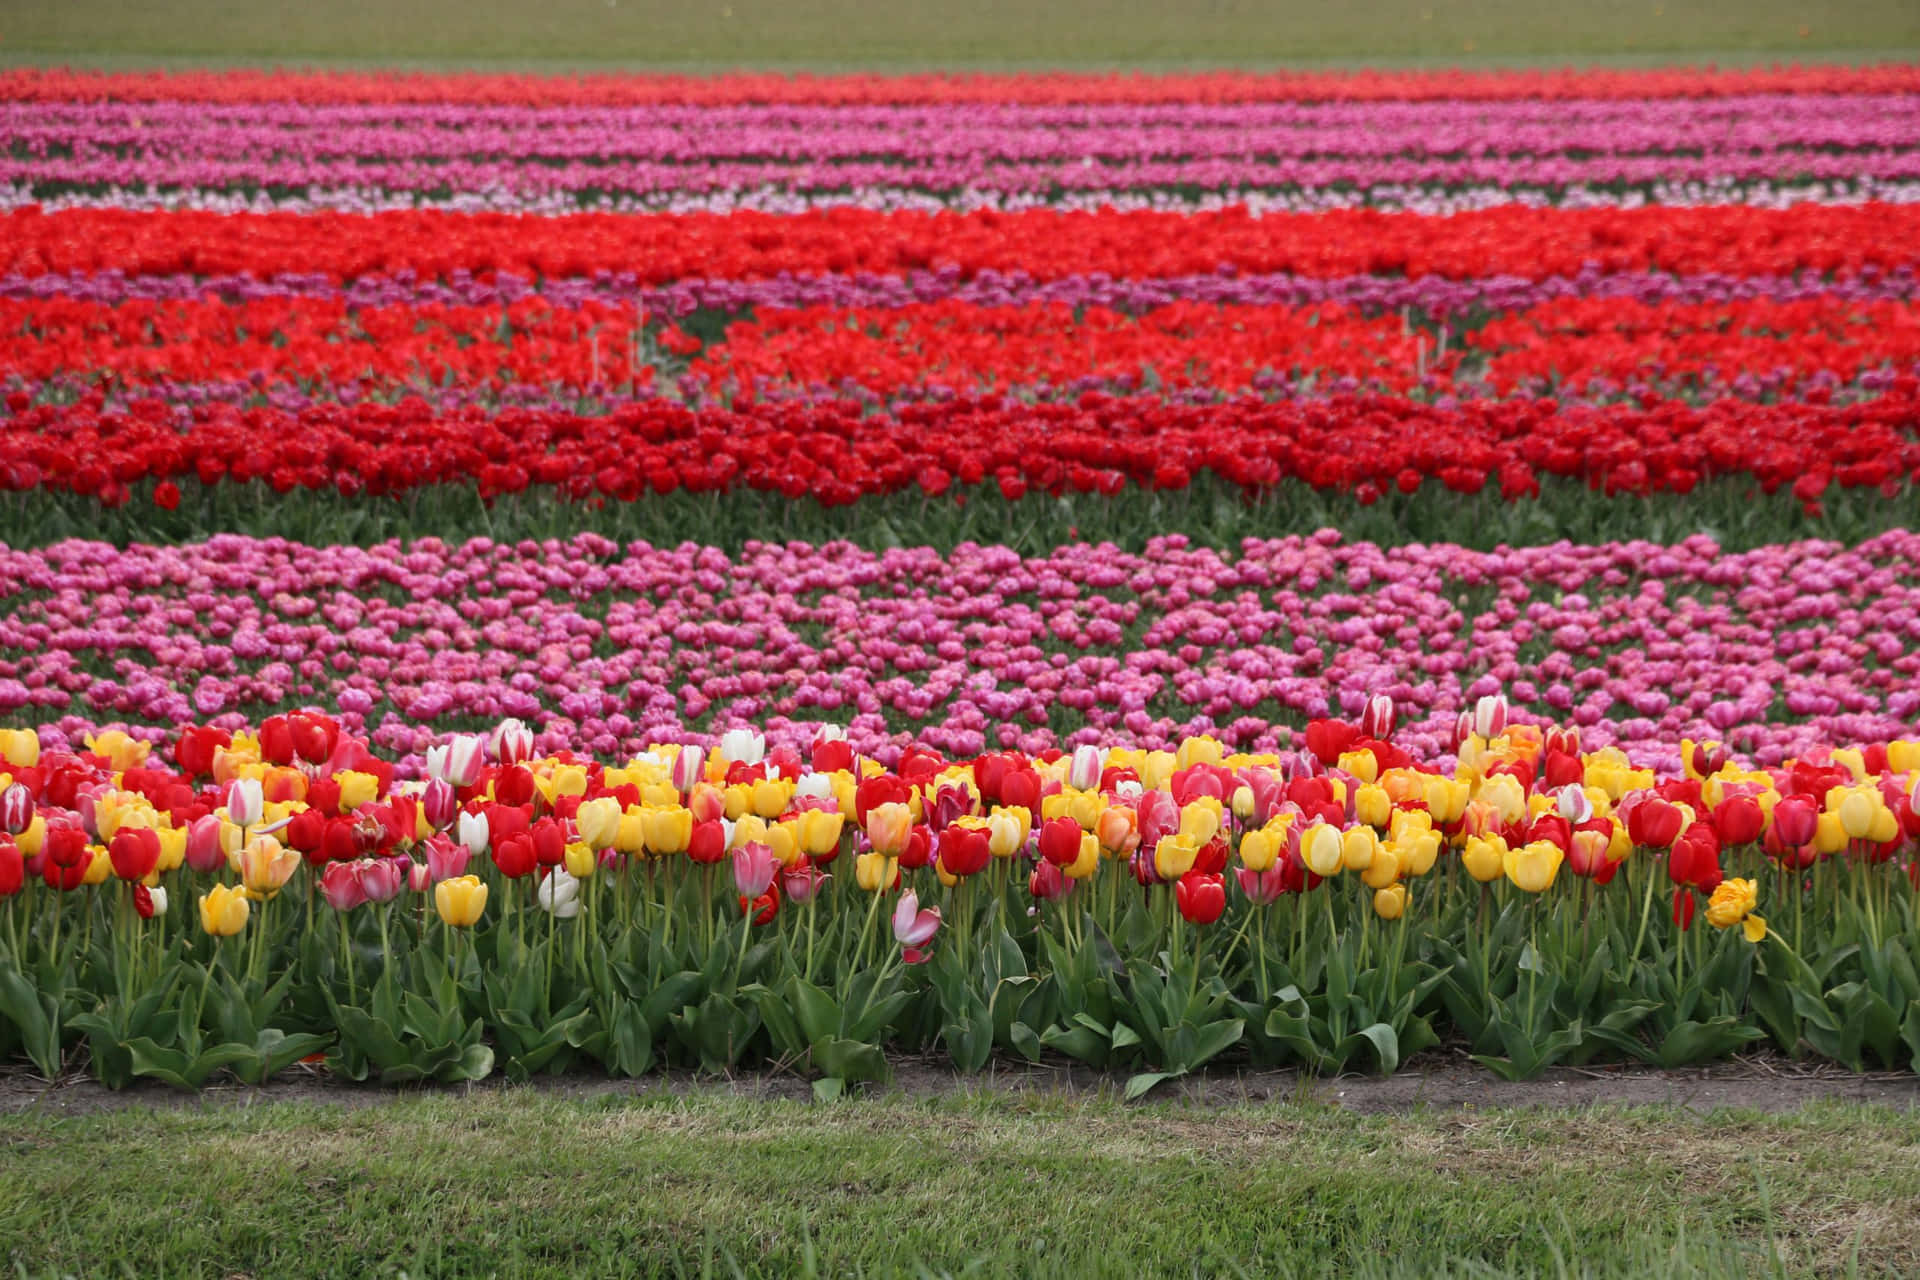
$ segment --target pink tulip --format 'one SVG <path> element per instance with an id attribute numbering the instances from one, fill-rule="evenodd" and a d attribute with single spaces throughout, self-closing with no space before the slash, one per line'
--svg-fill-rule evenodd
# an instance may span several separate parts
<path id="1" fill-rule="evenodd" d="M 185 859 L 188 866 L 198 873 L 207 874 L 225 869 L 228 865 L 228 857 L 221 840 L 221 820 L 218 815 L 208 814 L 193 821 L 189 827 Z"/>
<path id="2" fill-rule="evenodd" d="M 353 863 L 341 862 L 327 863 L 320 876 L 320 886 L 322 894 L 331 907 L 339 911 L 350 911 L 368 901 L 366 889 Z"/>
<path id="3" fill-rule="evenodd" d="M 893 915 L 893 930 L 897 940 L 903 947 L 916 950 L 923 948 L 936 935 L 941 923 L 941 914 L 938 908 L 920 909 L 917 895 L 909 889 L 901 894 Z"/>
<path id="4" fill-rule="evenodd" d="M 755 841 L 741 846 L 734 851 L 732 862 L 733 875 L 739 894 L 751 900 L 765 894 L 772 883 L 778 865 L 769 846 Z"/>
<path id="5" fill-rule="evenodd" d="M 401 863 L 407 860 L 396 858 L 377 858 L 357 861 L 350 864 L 359 882 L 365 899 L 370 902 L 386 902 L 398 895 L 406 873 Z"/>
<path id="6" fill-rule="evenodd" d="M 1241 892 L 1255 905 L 1266 905 L 1276 900 L 1285 890 L 1285 861 L 1276 861 L 1264 871 L 1256 872 L 1243 867 L 1236 868 L 1235 873 Z"/>

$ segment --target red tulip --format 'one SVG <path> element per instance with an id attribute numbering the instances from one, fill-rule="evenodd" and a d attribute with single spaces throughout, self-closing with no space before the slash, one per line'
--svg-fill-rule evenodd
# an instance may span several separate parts
<path id="1" fill-rule="evenodd" d="M 1181 915 L 1192 924 L 1204 926 L 1215 922 L 1224 911 L 1226 900 L 1222 876 L 1191 870 L 1175 883 L 1177 907 Z"/>

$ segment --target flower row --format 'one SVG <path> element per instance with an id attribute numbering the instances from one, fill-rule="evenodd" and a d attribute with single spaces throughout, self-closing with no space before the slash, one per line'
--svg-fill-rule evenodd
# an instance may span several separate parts
<path id="1" fill-rule="evenodd" d="M 1596 271 L 1780 276 L 1804 272 L 1849 277 L 1913 267 L 1920 252 L 1920 205 L 1869 204 L 1854 206 L 1798 205 L 1782 209 L 1724 206 L 1589 210 L 1504 206 L 1438 218 L 1364 210 L 1256 216 L 1245 206 L 1192 214 L 1150 212 L 880 212 L 838 207 L 789 217 L 753 213 L 626 216 L 583 214 L 546 218 L 417 210 L 373 215 L 167 212 L 79 209 L 50 214 L 29 207 L 0 216 L 0 271 L 21 274 L 115 272 L 131 275 L 319 274 L 333 281 L 411 271 L 418 279 L 501 272 L 542 279 L 624 271 L 651 285 L 687 278 L 770 279 L 784 275 L 896 275 L 945 268 L 968 280 L 992 272 L 1049 280 L 1096 275 L 1141 279 L 1230 274 L 1337 278 L 1368 274 L 1540 280 Z"/>
<path id="2" fill-rule="evenodd" d="M 1912 372 L 1920 358 L 1920 325 L 1906 303 L 1748 302 L 1647 305 L 1611 298 L 1557 300 L 1433 337 L 1411 331 L 1400 316 L 1367 314 L 1338 304 L 1305 308 L 1171 303 L 1135 315 L 1063 303 L 984 307 L 955 302 L 917 303 L 877 310 L 829 307 L 766 311 L 732 325 L 691 364 L 692 374 L 737 387 L 857 384 L 876 391 L 928 384 L 964 390 L 1059 384 L 1082 379 L 1224 389 L 1343 380 L 1401 393 L 1424 383 L 1432 371 L 1440 388 L 1474 384 L 1499 394 L 1638 382 L 1668 390 L 1735 387 L 1777 393 L 1818 377 L 1829 385 L 1871 371 Z M 0 372 L 15 368 L 35 378 L 92 366 L 112 368 L 121 351 L 113 339 L 68 354 L 49 331 L 23 336 L 13 352 L 0 344 Z M 28 304 L 58 315 L 57 305 Z M 141 308 L 123 324 L 138 325 Z"/>
<path id="3" fill-rule="evenodd" d="M 1458 713 L 1485 692 L 1504 687 L 1519 713 L 1568 719 L 1597 744 L 1658 762 L 1682 736 L 1723 737 L 1768 764 L 1832 739 L 1882 741 L 1911 732 L 1920 700 L 1920 534 L 1887 533 L 1851 549 L 1805 542 L 1730 554 L 1699 537 L 1669 549 L 1635 542 L 1477 553 L 1446 545 L 1380 549 L 1329 533 L 1245 544 L 1235 555 L 1157 539 L 1142 554 L 1080 544 L 1030 558 L 973 543 L 939 553 L 751 543 L 737 557 L 689 542 L 670 549 L 582 535 L 569 541 L 324 547 L 229 536 L 168 548 L 72 542 L 0 555 L 0 590 L 18 602 L 0 625 L 0 713 L 41 721 L 49 743 L 74 744 L 94 725 L 123 722 L 145 739 L 190 719 L 234 729 L 281 708 L 323 701 L 415 774 L 438 731 L 516 715 L 532 723 L 540 750 L 576 747 L 611 756 L 710 725 L 762 722 L 781 744 L 807 739 L 818 720 L 846 723 L 853 748 L 886 760 L 910 741 L 962 754 L 1122 740 L 1155 747 L 1204 730 L 1250 750 L 1299 746 L 1298 724 L 1352 707 L 1361 688 L 1392 695 L 1405 722 L 1398 740 L 1424 761 L 1442 756 Z"/>
<path id="4" fill-rule="evenodd" d="M 535 408 L 435 413 L 417 397 L 398 404 L 317 405 L 297 412 L 214 404 L 191 410 L 148 399 L 111 414 L 93 404 L 32 404 L 27 391 L 13 390 L 0 431 L 0 488 L 68 491 L 118 504 L 139 481 L 263 482 L 282 494 L 297 488 L 387 495 L 447 484 L 486 497 L 537 489 L 633 501 L 649 492 L 763 490 L 841 507 L 870 496 L 994 483 L 1010 499 L 1030 491 L 1117 494 L 1130 485 L 1177 491 L 1208 472 L 1254 496 L 1292 480 L 1374 501 L 1390 489 L 1413 495 L 1431 480 L 1455 494 L 1495 488 L 1508 500 L 1536 495 L 1543 477 L 1573 478 L 1607 494 L 1688 493 L 1708 477 L 1741 477 L 1813 504 L 1835 484 L 1900 497 L 1920 470 L 1915 382 L 1909 375 L 1872 400 L 1839 405 L 1654 402 L 1587 407 L 1550 400 L 1467 400 L 1452 404 L 1346 394 L 1311 400 L 1234 399 L 1196 404 L 1093 392 L 1045 403 L 961 397 L 906 404 L 878 414 L 856 399 L 809 399 L 697 408 L 660 398 L 625 401 L 598 416 Z"/>
<path id="5" fill-rule="evenodd" d="M 1243 206 L 1261 216 L 1367 209 L 1438 217 L 1511 205 L 1587 209 L 1720 205 L 1778 209 L 1800 204 L 1920 203 L 1920 181 L 1852 176 L 1826 180 L 1654 180 L 1638 185 L 1535 185 L 1523 182 L 1439 187 L 1407 184 L 1251 189 L 1097 187 L 1024 191 L 983 187 L 934 191 L 896 184 L 821 187 L 760 184 L 698 191 L 667 189 L 642 194 L 602 190 L 519 192 L 504 189 L 458 190 L 448 187 L 395 191 L 367 185 L 285 188 L 247 185 L 231 188 L 20 182 L 0 183 L 0 210 L 35 208 L 45 212 L 103 209 L 150 212 L 345 214 L 360 216 L 395 212 L 492 213 L 522 216 L 565 216 L 587 211 L 618 214 L 723 215 L 741 212 L 793 216 L 833 207 L 874 212 L 1117 212 L 1199 213 Z"/>
<path id="6" fill-rule="evenodd" d="M 896 276 L 842 275 L 745 280 L 693 279 L 646 286 L 629 272 L 536 281 L 504 272 L 423 281 L 409 274 L 359 276 L 346 283 L 296 272 L 267 276 L 124 275 L 117 272 L 0 275 L 0 300 L 45 301 L 68 299 L 98 304 L 216 299 L 239 304 L 292 297 L 339 301 L 353 308 L 403 306 L 486 307 L 540 298 L 559 308 L 576 309 L 596 302 L 679 319 L 701 310 L 723 313 L 814 307 L 876 309 L 949 301 L 983 307 L 1019 307 L 1049 304 L 1141 311 L 1183 300 L 1231 306 L 1309 306 L 1333 303 L 1369 310 L 1412 311 L 1421 320 L 1446 320 L 1471 311 L 1519 311 L 1571 298 L 1625 299 L 1648 306 L 1754 301 L 1855 303 L 1912 300 L 1916 294 L 1914 272 L 1906 267 L 1890 274 L 1832 280 L 1803 276 L 1678 276 L 1647 272 L 1585 272 L 1536 280 L 1501 277 L 1454 279 L 1438 276 L 1201 275 L 1152 279 L 1075 276 L 1039 281 L 1023 274 L 919 272 Z"/>
<path id="7" fill-rule="evenodd" d="M 722 1071 L 749 1057 L 785 1057 L 838 1086 L 885 1075 L 882 1047 L 940 1048 L 963 1070 L 981 1070 L 996 1053 L 1138 1069 L 1130 1095 L 1228 1052 L 1330 1072 L 1364 1059 L 1382 1071 L 1449 1038 L 1512 1078 L 1604 1053 L 1679 1067 L 1767 1038 L 1861 1069 L 1920 1057 L 1913 929 L 1920 921 L 1920 741 L 1818 750 L 1770 771 L 1750 768 L 1719 742 L 1682 742 L 1664 778 L 1568 730 L 1514 725 L 1496 694 L 1457 717 L 1452 765 L 1422 768 L 1395 740 L 1395 700 L 1361 693 L 1355 718 L 1312 721 L 1301 753 L 1237 756 L 1204 736 L 1155 753 L 1085 744 L 1070 754 L 999 752 L 959 760 L 914 744 L 883 768 L 828 731 L 798 750 L 740 729 L 709 745 L 660 744 L 616 767 L 567 752 L 544 758 L 518 721 L 436 743 L 413 783 L 329 714 L 302 710 L 240 731 L 187 726 L 163 755 L 121 733 L 97 733 L 74 752 L 46 749 L 32 730 L 0 729 L 0 950 L 12 967 L 0 1041 L 51 1078 L 83 1037 L 98 1077 L 117 1088 L 143 1075 L 194 1088 L 225 1068 L 254 1083 L 320 1049 L 350 1079 L 480 1079 L 500 1060 L 517 1075 L 585 1060 L 635 1075 L 664 1059 Z"/>
<path id="8" fill-rule="evenodd" d="M 461 107 L 605 107 L 658 106 L 964 104 L 975 106 L 1299 102 L 1471 101 L 1482 102 L 1723 98 L 1753 95 L 1909 94 L 1920 92 L 1920 66 L 1890 63 L 1733 69 L 1667 68 L 1639 70 L 1470 71 L 1206 72 L 1151 76 L 1118 73 L 835 75 L 732 73 L 718 76 L 453 74 L 254 71 L 107 72 L 22 68 L 0 73 L 0 102 L 125 102 L 442 104 Z"/>

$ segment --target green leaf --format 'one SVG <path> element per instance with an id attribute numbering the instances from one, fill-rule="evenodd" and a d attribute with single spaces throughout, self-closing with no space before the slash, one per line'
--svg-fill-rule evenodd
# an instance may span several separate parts
<path id="1" fill-rule="evenodd" d="M 1400 1058 L 1399 1038 L 1394 1028 L 1383 1022 L 1377 1022 L 1360 1030 L 1357 1035 L 1372 1044 L 1380 1075 L 1391 1075 L 1398 1069 Z"/>
<path id="2" fill-rule="evenodd" d="M 1123 1096 L 1126 1101 L 1137 1100 L 1165 1081 L 1177 1078 L 1184 1072 L 1172 1071 L 1170 1072 L 1152 1072 L 1136 1074 L 1129 1078 L 1124 1087 Z"/>

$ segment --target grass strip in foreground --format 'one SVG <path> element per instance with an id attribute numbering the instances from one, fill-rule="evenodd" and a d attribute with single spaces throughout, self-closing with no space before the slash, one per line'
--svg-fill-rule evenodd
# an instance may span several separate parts
<path id="1" fill-rule="evenodd" d="M 353 1275 L 867 1274 L 927 1271 L 984 1274 L 1473 1274 L 1650 1275 L 1913 1274 L 1920 1252 L 1911 1224 L 1920 1205 L 1920 1114 L 1827 1102 L 1783 1115 L 1660 1108 L 1357 1115 L 1298 1105 L 1198 1108 L 1031 1095 L 882 1100 L 835 1106 L 657 1095 L 580 1102 L 531 1091 L 406 1099 L 353 1109 L 289 1102 L 243 1108 L 0 1119 L 10 1176 L 0 1186 L 6 1262 L 22 1273 Z"/>

